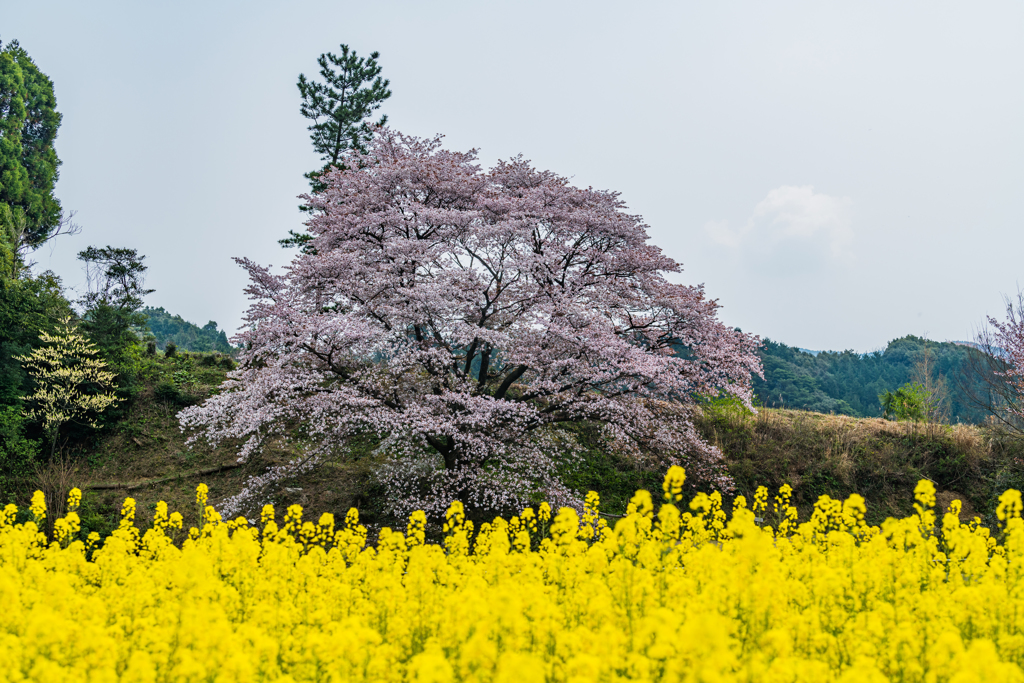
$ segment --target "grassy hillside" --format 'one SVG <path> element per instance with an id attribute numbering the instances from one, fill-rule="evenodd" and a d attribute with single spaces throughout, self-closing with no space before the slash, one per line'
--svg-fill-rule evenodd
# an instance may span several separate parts
<path id="1" fill-rule="evenodd" d="M 843 498 L 856 491 L 868 500 L 870 522 L 877 523 L 889 516 L 907 515 L 912 509 L 914 484 L 923 477 L 935 481 L 943 506 L 956 496 L 964 501 L 965 514 L 991 515 L 997 495 L 1007 488 L 1024 488 L 1024 443 L 975 426 L 896 423 L 878 419 L 764 408 L 755 415 L 729 403 L 706 407 L 698 422 L 701 432 L 724 451 L 739 492 L 750 498 L 758 485 L 766 485 L 773 491 L 786 482 L 794 488 L 794 500 L 805 519 L 819 495 Z M 158 500 L 165 500 L 193 523 L 198 517 L 193 493 L 200 482 L 208 483 L 212 505 L 239 490 L 244 477 L 291 458 L 293 453 L 281 443 L 272 443 L 266 455 L 242 467 L 235 462 L 234 443 L 213 449 L 202 443 L 189 448 L 174 416 L 181 408 L 211 395 L 224 379 L 231 360 L 220 354 L 182 354 L 175 358 L 156 357 L 151 379 L 119 422 L 107 428 L 75 462 L 75 472 L 42 472 L 65 490 L 73 484 L 84 489 L 83 519 L 85 527 L 102 531 L 117 525 L 121 503 L 128 494 L 135 498 L 144 524 Z M 372 475 L 376 461 L 371 442 L 355 444 L 344 459 L 286 483 L 275 498 L 277 505 L 302 504 L 314 518 L 323 512 L 343 513 L 354 505 L 371 526 L 403 523 L 382 514 Z M 640 487 L 659 492 L 663 472 L 630 464 L 603 447 L 597 430 L 583 426 L 576 430 L 584 447 L 582 459 L 563 470 L 564 481 L 578 491 L 596 490 L 602 495 L 602 509 L 611 515 L 622 514 L 633 492 Z M 25 481 L 18 495 L 24 498 L 40 481 Z"/>
<path id="2" fill-rule="evenodd" d="M 212 449 L 204 441 L 188 445 L 175 416 L 183 407 L 198 403 L 217 391 L 234 362 L 225 354 L 179 352 L 173 359 L 160 354 L 148 360 L 145 385 L 119 420 L 107 426 L 64 467 L 53 465 L 24 481 L 10 494 L 23 504 L 33 489 L 51 487 L 65 492 L 74 485 L 83 489 L 82 519 L 86 530 L 108 531 L 117 525 L 123 498 L 130 496 L 136 499 L 139 519 L 145 527 L 160 499 L 185 515 L 186 526 L 197 523 L 199 513 L 195 504 L 195 488 L 201 482 L 210 487 L 210 502 L 214 505 L 240 489 L 245 476 L 261 473 L 266 466 L 288 461 L 294 453 L 274 442 L 259 460 L 243 466 L 236 462 L 237 443 L 226 443 Z M 298 502 L 313 511 L 344 511 L 357 505 L 369 522 L 374 520 L 371 477 L 372 465 L 357 445 L 349 462 L 329 464 L 315 477 L 289 482 L 274 501 L 282 506 Z M 62 498 L 53 495 L 53 504 L 61 504 Z"/>
<path id="3" fill-rule="evenodd" d="M 914 485 L 921 479 L 932 479 L 940 493 L 939 502 L 944 506 L 955 497 L 964 501 L 964 515 L 993 515 L 997 496 L 1008 488 L 1024 489 L 1024 442 L 1012 435 L 972 425 L 919 424 L 779 409 L 762 409 L 755 415 L 737 407 L 725 405 L 707 409 L 700 422 L 701 432 L 724 451 L 739 492 L 750 494 L 759 484 L 775 489 L 787 482 L 793 487 L 795 501 L 804 517 L 820 494 L 843 498 L 855 492 L 864 496 L 869 506 L 868 520 L 877 523 L 889 516 L 902 516 L 912 513 Z"/>
<path id="4" fill-rule="evenodd" d="M 217 480 L 226 491 L 238 481 L 232 448 L 210 449 L 201 444 L 190 450 L 186 445 L 175 416 L 182 407 L 199 402 L 218 389 L 234 362 L 229 357 L 218 353 L 200 354 L 180 353 L 171 359 L 159 354 L 144 359 L 144 369 L 139 373 L 142 381 L 116 419 L 105 423 L 103 429 L 75 445 L 65 460 L 48 465 L 29 478 L 10 482 L 5 495 L 25 500 L 34 488 L 57 488 L 65 491 L 73 485 L 84 489 L 83 524 L 91 530 L 101 530 L 116 526 L 121 502 L 127 494 L 138 498 L 142 517 L 160 499 L 166 499 L 188 516 L 194 512 L 187 504 L 199 479 Z M 140 482 L 172 477 L 157 484 L 135 487 Z M 214 474 L 198 473 L 225 466 L 224 470 Z M 52 503 L 63 504 L 58 496 Z"/>

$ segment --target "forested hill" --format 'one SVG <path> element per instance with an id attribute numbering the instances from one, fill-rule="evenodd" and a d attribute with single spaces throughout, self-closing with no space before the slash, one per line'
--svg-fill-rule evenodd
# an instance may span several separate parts
<path id="1" fill-rule="evenodd" d="M 225 332 L 217 329 L 217 322 L 211 321 L 201 328 L 177 315 L 172 315 L 163 309 L 146 307 L 141 311 L 147 318 L 149 328 L 155 337 L 158 348 L 165 349 L 167 342 L 173 342 L 179 349 L 198 352 L 206 352 L 215 351 L 229 354 L 236 350 L 229 343 Z"/>
<path id="2" fill-rule="evenodd" d="M 951 422 L 981 423 L 987 415 L 970 402 L 961 388 L 968 351 L 966 346 L 951 342 L 936 342 L 908 335 L 890 342 L 885 350 L 862 354 L 851 351 L 810 353 L 766 339 L 760 352 L 766 379 L 754 378 L 755 394 L 764 405 L 864 417 L 881 416 L 882 410 L 878 396 L 882 391 L 893 391 L 908 382 L 917 381 L 932 389 L 939 403 L 940 416 Z"/>

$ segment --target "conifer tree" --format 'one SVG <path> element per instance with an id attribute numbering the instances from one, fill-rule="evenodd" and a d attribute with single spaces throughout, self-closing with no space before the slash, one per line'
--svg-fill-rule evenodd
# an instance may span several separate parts
<path id="1" fill-rule="evenodd" d="M 80 302 L 84 306 L 83 327 L 107 358 L 119 366 L 126 349 L 139 340 L 135 330 L 146 326 L 146 316 L 140 312 L 144 297 L 154 291 L 144 287 L 145 272 L 148 267 L 144 264 L 145 256 L 139 255 L 135 249 L 91 246 L 77 255 L 84 264 L 90 289 Z"/>
<path id="2" fill-rule="evenodd" d="M 0 236 L 4 240 L 3 251 L 8 252 L 37 247 L 60 230 L 62 223 L 61 207 L 53 192 L 58 176 L 59 160 L 53 147 L 62 116 L 57 112 L 53 83 L 37 66 L 16 40 L 4 46 L 0 45 Z"/>
<path id="3" fill-rule="evenodd" d="M 361 58 L 345 44 L 340 44 L 341 54 L 325 53 L 320 55 L 318 62 L 323 82 L 312 81 L 301 73 L 297 84 L 302 100 L 300 111 L 311 123 L 308 128 L 313 147 L 325 164 L 322 168 L 305 174 L 314 193 L 322 192 L 326 187 L 320 180 L 321 176 L 332 168 L 345 168 L 341 158 L 347 150 L 365 151 L 373 132 L 368 119 L 392 93 L 388 88 L 389 80 L 380 78 L 379 52 L 372 52 L 368 58 Z M 312 238 L 308 233 L 290 232 L 289 237 L 279 241 L 285 247 L 298 246 L 307 249 Z M 382 126 L 388 121 L 385 114 L 375 125 Z"/>

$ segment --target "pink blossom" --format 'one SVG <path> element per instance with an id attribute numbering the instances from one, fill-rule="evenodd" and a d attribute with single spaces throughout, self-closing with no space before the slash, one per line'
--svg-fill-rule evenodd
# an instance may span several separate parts
<path id="1" fill-rule="evenodd" d="M 538 496 L 567 504 L 576 496 L 558 482 L 556 457 L 573 457 L 565 424 L 584 420 L 602 424 L 614 448 L 660 465 L 684 464 L 695 480 L 727 490 L 731 484 L 718 450 L 699 437 L 691 420 L 699 395 L 731 394 L 750 406 L 750 374 L 761 372 L 756 337 L 728 328 L 716 319 L 717 303 L 705 297 L 703 287 L 672 284 L 664 276 L 682 267 L 651 244 L 641 217 L 627 213 L 618 193 L 573 187 L 568 180 L 515 157 L 483 172 L 474 153 L 443 150 L 440 138 L 422 140 L 381 128 L 365 156 L 353 151 L 345 166 L 324 176 L 325 192 L 302 198 L 316 211 L 307 224 L 316 253 L 299 254 L 281 277 L 243 258 L 238 261 L 250 273 L 248 327 L 234 339 L 246 348 L 222 393 L 179 414 L 183 428 L 198 429 L 209 441 L 243 438 L 240 460 L 250 458 L 273 435 L 299 434 L 305 464 L 344 454 L 348 439 L 363 432 L 379 435 L 386 463 L 378 473 L 396 514 L 419 508 L 437 516 L 454 499 L 490 509 L 510 509 Z M 233 500 L 233 515 L 267 494 L 276 478 L 266 475 Z"/>
<path id="2" fill-rule="evenodd" d="M 1003 377 L 1009 386 L 1008 396 L 1016 400 L 1008 400 L 1008 411 L 1024 422 L 1024 293 L 1019 293 L 1016 308 L 1009 298 L 1006 304 L 1006 319 L 1003 323 L 989 316 L 988 321 L 994 330 L 991 340 L 982 336 L 983 348 L 990 353 L 996 350 L 1007 363 L 1005 371 L 995 373 Z"/>

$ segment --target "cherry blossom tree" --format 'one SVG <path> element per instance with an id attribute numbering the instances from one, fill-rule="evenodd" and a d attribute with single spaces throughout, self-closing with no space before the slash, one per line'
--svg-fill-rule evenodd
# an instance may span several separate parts
<path id="1" fill-rule="evenodd" d="M 244 462 L 274 436 L 301 434 L 302 457 L 254 479 L 228 504 L 232 511 L 246 511 L 268 496 L 275 481 L 311 467 L 344 449 L 348 439 L 363 432 L 378 435 L 386 461 L 379 474 L 396 513 L 418 508 L 439 515 L 453 498 L 486 509 L 508 509 L 536 496 L 569 503 L 575 496 L 556 479 L 556 457 L 573 457 L 573 440 L 563 427 L 582 420 L 602 425 L 610 444 L 632 457 L 685 466 L 697 479 L 725 489 L 731 485 L 718 450 L 701 439 L 692 422 L 697 398 L 725 392 L 750 405 L 750 374 L 762 372 L 755 352 L 760 340 L 721 324 L 702 287 L 673 284 L 665 276 L 682 267 L 651 244 L 641 217 L 627 213 L 617 193 L 578 188 L 554 173 L 536 170 L 521 157 L 502 162 L 486 173 L 476 164 L 476 150 L 462 153 L 442 149 L 440 137 L 424 140 L 380 128 L 365 154 L 352 149 L 346 168 L 324 175 L 325 191 L 302 198 L 315 210 L 307 225 L 316 251 L 298 255 L 281 276 L 244 258 L 239 260 L 251 277 L 247 330 L 235 337 L 245 348 L 222 393 L 180 414 L 182 425 L 215 443 L 228 437 L 245 439 L 238 455 Z"/>
<path id="2" fill-rule="evenodd" d="M 977 337 L 977 345 L 984 357 L 983 369 L 987 371 L 981 374 L 994 380 L 989 382 L 990 388 L 984 404 L 999 421 L 1014 430 L 1024 432 L 1024 292 L 1018 292 L 1016 303 L 1011 298 L 1006 298 L 1006 318 L 1004 322 L 988 316 L 989 329 L 983 330 Z"/>

